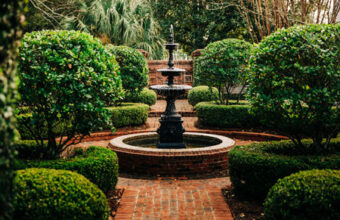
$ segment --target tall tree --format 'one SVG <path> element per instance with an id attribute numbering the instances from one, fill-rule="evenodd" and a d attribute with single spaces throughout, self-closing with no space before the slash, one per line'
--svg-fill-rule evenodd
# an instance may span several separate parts
<path id="1" fill-rule="evenodd" d="M 13 210 L 12 201 L 12 195 L 14 174 L 12 166 L 13 166 L 14 154 L 12 143 L 15 136 L 15 130 L 13 116 L 13 104 L 15 96 L 15 83 L 16 63 L 17 49 L 21 35 L 21 26 L 25 19 L 22 13 L 27 1 L 23 0 L 11 1 L 13 0 L 5 0 L 0 3 L 0 65 L 0 148 L 0 219 L 11 219 L 11 211 Z"/>
<path id="2" fill-rule="evenodd" d="M 231 0 L 227 2 L 220 3 L 220 7 L 231 8 L 236 7 L 247 26 L 248 32 L 254 42 L 259 42 L 266 36 L 274 32 L 280 28 L 287 28 L 296 24 L 328 24 L 335 23 L 340 10 L 340 0 Z"/>

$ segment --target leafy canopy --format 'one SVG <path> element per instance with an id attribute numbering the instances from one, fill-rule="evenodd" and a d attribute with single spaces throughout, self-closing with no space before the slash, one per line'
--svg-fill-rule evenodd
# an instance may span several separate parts
<path id="1" fill-rule="evenodd" d="M 26 121 L 26 126 L 35 128 L 30 130 L 32 136 L 41 147 L 43 147 L 43 138 L 38 130 L 46 125 L 47 128 L 48 142 L 48 152 L 47 157 L 53 158 L 58 157 L 63 150 L 70 145 L 79 142 L 82 138 L 93 130 L 105 126 L 109 126 L 113 124 L 109 119 L 105 106 L 118 100 L 122 94 L 122 90 L 118 64 L 112 54 L 108 52 L 99 40 L 88 34 L 74 31 L 42 31 L 38 32 L 27 33 L 22 41 L 22 46 L 20 50 L 20 69 L 19 76 L 20 80 L 19 91 L 21 95 L 21 101 L 28 106 L 29 111 L 32 115 L 32 120 Z M 60 123 L 64 123 L 68 125 L 63 127 L 61 134 L 64 138 L 56 141 L 57 135 L 55 129 Z"/>
<path id="2" fill-rule="evenodd" d="M 253 112 L 257 114 L 261 115 L 266 126 L 279 131 L 287 135 L 292 139 L 296 146 L 302 147 L 301 139 L 304 137 L 312 138 L 315 146 L 319 151 L 326 149 L 331 138 L 337 135 L 339 128 L 340 74 L 340 24 L 336 25 L 316 25 L 296 26 L 286 29 L 282 29 L 271 35 L 261 42 L 255 50 L 250 62 L 251 71 L 250 80 L 250 95 Z"/>
<path id="3" fill-rule="evenodd" d="M 241 83 L 244 83 L 244 78 L 246 74 L 246 69 L 252 46 L 251 44 L 243 40 L 233 39 L 227 39 L 211 43 L 201 51 L 201 56 L 195 60 L 194 72 L 195 82 L 199 84 L 206 85 L 217 88 L 219 92 L 219 104 L 228 104 L 232 87 Z"/>

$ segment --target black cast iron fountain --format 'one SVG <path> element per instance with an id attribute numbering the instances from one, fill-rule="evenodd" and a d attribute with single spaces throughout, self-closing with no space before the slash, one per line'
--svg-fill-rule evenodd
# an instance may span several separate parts
<path id="1" fill-rule="evenodd" d="M 183 134 L 185 130 L 182 124 L 183 120 L 180 114 L 176 110 L 175 102 L 178 97 L 184 94 L 186 90 L 189 90 L 193 87 L 186 85 L 174 85 L 174 77 L 179 75 L 185 72 L 185 69 L 174 68 L 173 52 L 178 49 L 178 44 L 174 42 L 174 38 L 173 27 L 171 24 L 170 31 L 169 42 L 165 44 L 166 49 L 169 50 L 169 55 L 168 68 L 164 69 L 158 69 L 157 71 L 162 73 L 162 75 L 168 77 L 167 85 L 159 85 L 151 86 L 150 88 L 156 91 L 160 95 L 166 97 L 167 106 L 165 112 L 161 115 L 160 122 L 160 126 L 157 131 L 159 135 L 159 141 L 157 145 L 158 148 L 177 149 L 186 147 L 183 141 Z"/>

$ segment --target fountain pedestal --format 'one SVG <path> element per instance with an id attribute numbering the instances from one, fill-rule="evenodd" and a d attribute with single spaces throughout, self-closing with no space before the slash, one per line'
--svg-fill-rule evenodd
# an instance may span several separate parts
<path id="1" fill-rule="evenodd" d="M 151 86 L 150 88 L 156 91 L 158 94 L 166 97 L 167 104 L 165 112 L 161 115 L 160 122 L 160 126 L 157 131 L 160 137 L 157 146 L 159 148 L 172 148 L 176 149 L 181 148 L 186 148 L 186 147 L 183 141 L 183 134 L 185 130 L 182 124 L 183 120 L 180 114 L 177 113 L 175 103 L 176 98 L 184 94 L 186 90 L 193 88 L 191 86 L 183 85 L 174 85 L 174 77 L 179 75 L 186 71 L 183 69 L 174 68 L 173 55 L 173 51 L 177 49 L 178 44 L 173 42 L 173 30 L 171 25 L 170 33 L 169 42 L 165 44 L 166 47 L 169 51 L 169 60 L 168 64 L 169 68 L 165 69 L 160 69 L 156 71 L 163 73 L 161 74 L 168 77 L 168 81 L 167 85 L 159 85 Z"/>

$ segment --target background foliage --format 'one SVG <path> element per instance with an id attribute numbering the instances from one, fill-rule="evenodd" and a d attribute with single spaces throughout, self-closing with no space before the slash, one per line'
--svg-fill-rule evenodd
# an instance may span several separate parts
<path id="1" fill-rule="evenodd" d="M 11 213 L 13 209 L 12 202 L 12 196 L 14 174 L 12 170 L 14 154 L 12 146 L 12 142 L 15 136 L 15 131 L 13 115 L 13 106 L 15 95 L 15 78 L 17 63 L 16 59 L 17 55 L 17 49 L 19 45 L 19 40 L 22 34 L 21 28 L 25 19 L 23 13 L 27 3 L 27 0 L 21 0 L 15 1 L 8 0 L 0 2 L 0 85 L 0 162 L 0 219 L 11 219 Z"/>
<path id="2" fill-rule="evenodd" d="M 56 29 L 79 30 L 89 33 L 101 39 L 105 43 L 110 43 L 116 45 L 124 45 L 139 49 L 143 49 L 149 53 L 149 57 L 153 59 L 159 59 L 163 57 L 163 40 L 160 34 L 160 28 L 158 22 L 155 20 L 152 8 L 147 0 L 96 0 L 94 1 L 88 0 L 30 0 L 32 10 L 29 14 L 29 23 L 27 31 L 49 29 Z"/>
<path id="3" fill-rule="evenodd" d="M 185 1 L 181 0 L 174 0 L 170 1 L 166 0 L 150 0 L 152 3 L 152 7 L 154 11 L 154 15 L 159 22 L 161 27 L 161 33 L 165 39 L 168 37 L 170 24 L 174 24 L 175 35 L 175 39 L 187 53 L 191 54 L 194 50 L 203 48 L 210 43 L 216 41 L 231 37 L 243 39 L 248 39 L 247 31 L 240 15 L 235 7 L 219 7 L 218 3 L 224 2 L 221 0 L 189 0 Z"/>

